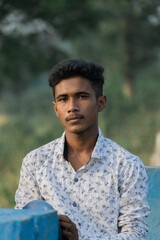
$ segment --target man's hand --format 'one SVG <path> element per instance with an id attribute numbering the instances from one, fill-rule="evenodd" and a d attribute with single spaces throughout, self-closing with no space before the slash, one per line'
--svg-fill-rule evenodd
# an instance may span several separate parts
<path id="1" fill-rule="evenodd" d="M 71 221 L 69 217 L 65 215 L 59 215 L 59 222 L 62 230 L 63 236 L 65 240 L 77 240 L 79 239 L 78 234 L 78 230 L 75 224 Z"/>

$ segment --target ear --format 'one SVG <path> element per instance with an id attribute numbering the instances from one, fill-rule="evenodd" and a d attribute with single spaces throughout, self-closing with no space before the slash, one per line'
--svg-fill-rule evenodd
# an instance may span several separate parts
<path id="1" fill-rule="evenodd" d="M 106 105 L 107 101 L 107 100 L 106 96 L 100 96 L 98 99 L 98 112 L 99 112 L 103 111 Z"/>
<path id="2" fill-rule="evenodd" d="M 57 105 L 56 102 L 52 101 L 54 102 L 52 102 L 54 110 L 57 116 L 58 117 L 59 117 L 57 109 Z"/>

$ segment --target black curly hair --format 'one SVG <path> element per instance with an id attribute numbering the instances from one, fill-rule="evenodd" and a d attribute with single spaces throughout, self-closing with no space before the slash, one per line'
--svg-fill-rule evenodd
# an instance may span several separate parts
<path id="1" fill-rule="evenodd" d="M 53 88 L 53 95 L 55 95 L 55 87 L 61 80 L 70 78 L 78 76 L 88 79 L 90 81 L 93 88 L 95 92 L 97 98 L 101 96 L 102 96 L 104 80 L 103 73 L 104 69 L 100 66 L 94 63 L 86 62 L 85 60 L 81 59 L 67 59 L 69 60 L 65 60 L 54 66 L 52 70 L 51 71 L 48 81 L 49 81 L 49 86 Z"/>

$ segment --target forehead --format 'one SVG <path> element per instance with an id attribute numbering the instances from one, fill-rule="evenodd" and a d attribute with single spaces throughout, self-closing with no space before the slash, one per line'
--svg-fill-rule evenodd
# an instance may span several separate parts
<path id="1" fill-rule="evenodd" d="M 72 78 L 61 80 L 55 87 L 55 96 L 59 95 L 60 94 L 74 94 L 78 92 L 86 92 L 92 94 L 94 93 L 93 87 L 92 86 L 90 80 L 86 79 L 82 77 L 72 77 Z"/>

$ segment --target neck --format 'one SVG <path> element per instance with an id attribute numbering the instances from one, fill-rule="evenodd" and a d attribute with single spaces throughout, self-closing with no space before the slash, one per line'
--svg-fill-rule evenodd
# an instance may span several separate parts
<path id="1" fill-rule="evenodd" d="M 80 154 L 87 153 L 92 153 L 93 150 L 95 146 L 97 140 L 98 134 L 98 126 L 97 129 L 93 132 L 94 131 L 90 132 L 89 130 L 84 132 L 85 133 L 78 134 L 65 132 L 66 134 L 66 141 L 67 149 L 70 153 L 70 151 L 75 152 Z"/>

